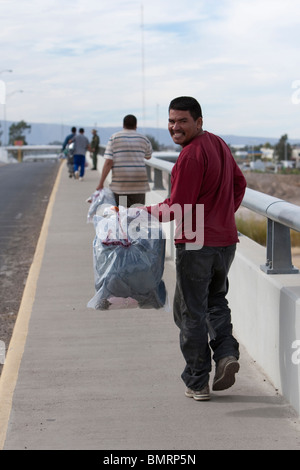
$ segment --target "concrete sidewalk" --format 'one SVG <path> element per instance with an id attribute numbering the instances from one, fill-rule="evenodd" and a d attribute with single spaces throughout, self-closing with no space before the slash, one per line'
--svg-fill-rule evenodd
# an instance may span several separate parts
<path id="1" fill-rule="evenodd" d="M 172 314 L 161 310 L 138 310 L 95 311 L 85 306 L 94 293 L 92 246 L 94 235 L 93 225 L 86 223 L 88 204 L 84 201 L 95 189 L 100 174 L 87 169 L 84 182 L 68 179 L 66 167 L 64 163 L 58 178 L 47 225 L 42 229 L 40 250 L 34 261 L 39 266 L 30 273 L 18 319 L 0 382 L 2 446 L 4 450 L 22 449 L 45 450 L 50 449 L 121 450 L 300 449 L 299 420 L 241 347 L 241 367 L 235 386 L 224 392 L 213 392 L 211 402 L 197 402 L 184 396 L 185 387 L 180 377 L 184 364 L 178 344 L 178 331 L 173 322 Z M 172 301 L 175 278 L 174 262 L 166 260 L 164 278 Z M 20 368 L 14 356 L 23 340 L 25 344 L 24 352 L 19 352 Z"/>

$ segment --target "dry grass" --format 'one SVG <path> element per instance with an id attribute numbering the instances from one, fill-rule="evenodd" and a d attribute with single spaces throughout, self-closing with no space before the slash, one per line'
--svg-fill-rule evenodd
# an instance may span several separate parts
<path id="1" fill-rule="evenodd" d="M 249 217 L 245 218 L 237 216 L 236 219 L 237 228 L 239 232 L 253 240 L 262 246 L 266 246 L 267 221 L 266 219 L 260 220 L 254 217 Z M 300 233 L 293 230 L 290 231 L 291 237 L 291 243 L 292 247 L 300 247 Z"/>
<path id="2" fill-rule="evenodd" d="M 238 231 L 249 238 L 253 240 L 261 245 L 266 246 L 266 226 L 267 228 L 266 220 L 259 220 L 254 217 L 249 217 L 245 218 L 241 217 L 236 217 L 236 223 Z"/>

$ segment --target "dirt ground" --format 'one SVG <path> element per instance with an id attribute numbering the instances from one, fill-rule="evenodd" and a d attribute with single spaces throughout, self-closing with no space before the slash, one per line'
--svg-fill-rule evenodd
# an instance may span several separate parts
<path id="1" fill-rule="evenodd" d="M 300 175 L 289 175 L 273 174 L 257 173 L 248 171 L 244 173 L 247 181 L 247 186 L 251 189 L 253 189 L 287 201 L 300 206 Z"/>

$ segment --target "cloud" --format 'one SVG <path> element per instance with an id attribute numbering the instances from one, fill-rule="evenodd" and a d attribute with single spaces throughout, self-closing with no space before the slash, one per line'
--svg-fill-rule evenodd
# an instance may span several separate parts
<path id="1" fill-rule="evenodd" d="M 1 62 L 3 69 L 13 69 L 13 73 L 0 76 L 6 82 L 7 92 L 23 89 L 22 95 L 13 95 L 7 102 L 7 119 L 24 120 L 30 122 L 63 122 L 67 124 L 110 126 L 120 125 L 125 112 L 135 113 L 140 121 L 146 115 L 146 126 L 167 125 L 167 105 L 174 96 L 189 94 L 199 99 L 204 110 L 205 122 L 210 131 L 225 134 L 280 136 L 285 132 L 292 138 L 300 137 L 299 115 L 300 105 L 292 102 L 292 83 L 300 77 L 297 70 L 298 58 L 300 3 L 296 0 L 279 1 L 275 0 L 209 0 L 190 0 L 187 8 L 178 0 L 154 0 L 150 2 L 131 0 L 91 0 L 87 3 L 80 0 L 33 0 L 29 3 L 18 0 L 0 0 L 1 16 L 0 22 Z"/>

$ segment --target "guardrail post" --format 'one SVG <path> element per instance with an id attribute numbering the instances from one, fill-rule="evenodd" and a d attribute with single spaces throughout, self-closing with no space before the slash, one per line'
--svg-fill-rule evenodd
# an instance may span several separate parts
<path id="1" fill-rule="evenodd" d="M 154 168 L 154 183 L 153 190 L 163 190 L 165 189 L 163 185 L 163 179 L 162 177 L 163 173 L 161 170 Z"/>
<path id="2" fill-rule="evenodd" d="M 290 228 L 268 218 L 267 221 L 267 247 L 266 256 L 267 260 L 265 265 L 261 265 L 261 269 L 268 274 L 295 274 L 300 271 L 292 265 L 290 232 Z"/>
<path id="3" fill-rule="evenodd" d="M 152 177 L 151 171 L 151 167 L 148 165 L 146 165 L 146 169 L 147 173 L 148 182 L 153 182 Z"/>
<path id="4" fill-rule="evenodd" d="M 17 153 L 17 158 L 18 162 L 22 162 L 23 157 L 23 153 L 21 148 L 18 148 Z"/>

